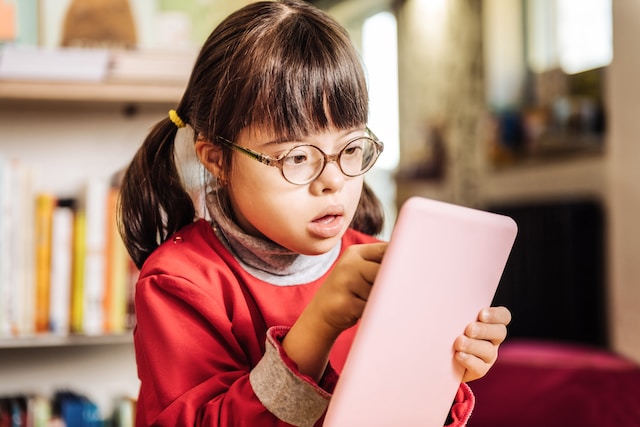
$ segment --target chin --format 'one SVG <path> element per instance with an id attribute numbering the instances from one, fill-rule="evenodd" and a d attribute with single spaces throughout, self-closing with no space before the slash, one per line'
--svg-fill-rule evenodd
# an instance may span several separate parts
<path id="1" fill-rule="evenodd" d="M 340 244 L 342 237 L 344 233 L 340 233 L 338 236 L 321 240 L 317 240 L 315 244 L 311 245 L 308 251 L 302 252 L 305 255 L 311 256 L 324 254 L 334 249 L 336 245 Z"/>

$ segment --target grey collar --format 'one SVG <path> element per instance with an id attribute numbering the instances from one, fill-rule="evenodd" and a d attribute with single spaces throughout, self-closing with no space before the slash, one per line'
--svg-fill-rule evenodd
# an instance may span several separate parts
<path id="1" fill-rule="evenodd" d="M 274 285 L 285 286 L 297 285 L 311 282 L 319 278 L 326 273 L 339 256 L 341 245 L 337 245 L 330 251 L 324 254 L 314 256 L 302 255 L 291 251 L 272 241 L 250 235 L 244 232 L 231 217 L 228 204 L 223 202 L 226 198 L 224 194 L 211 193 L 207 197 L 207 208 L 211 217 L 213 230 L 247 272 L 257 278 Z"/>

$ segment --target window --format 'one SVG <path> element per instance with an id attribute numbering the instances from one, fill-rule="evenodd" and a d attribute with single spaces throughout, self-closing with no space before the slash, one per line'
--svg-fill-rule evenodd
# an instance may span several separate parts
<path id="1" fill-rule="evenodd" d="M 611 0 L 582 0 L 578 2 L 571 0 L 527 0 L 526 9 L 528 66 L 535 72 L 544 72 L 558 67 L 568 74 L 573 74 L 608 65 L 612 59 L 612 23 Z"/>
<path id="2" fill-rule="evenodd" d="M 376 14 L 364 20 L 362 31 L 362 53 L 369 80 L 370 110 L 369 123 L 375 133 L 385 144 L 385 148 L 376 166 L 385 169 L 395 169 L 399 160 L 399 132 L 398 99 L 397 32 L 395 16 L 391 13 L 384 11 Z"/>

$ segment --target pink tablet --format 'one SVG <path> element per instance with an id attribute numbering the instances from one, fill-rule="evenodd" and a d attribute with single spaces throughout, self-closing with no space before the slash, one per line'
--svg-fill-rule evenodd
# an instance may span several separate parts
<path id="1" fill-rule="evenodd" d="M 516 236 L 517 226 L 510 217 L 414 196 L 405 202 L 401 209 L 386 252 L 351 349 L 329 406 L 324 425 L 328 427 L 352 427 L 356 426 L 379 427 L 399 426 L 406 427 L 440 427 L 444 425 L 464 371 L 453 359 L 453 343 L 467 325 L 475 320 L 480 310 L 491 303 Z"/>

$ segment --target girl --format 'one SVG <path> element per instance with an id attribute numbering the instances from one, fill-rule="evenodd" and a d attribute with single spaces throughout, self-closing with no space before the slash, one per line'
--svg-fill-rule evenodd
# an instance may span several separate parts
<path id="1" fill-rule="evenodd" d="M 384 145 L 367 129 L 367 89 L 360 61 L 345 31 L 323 12 L 301 1 L 284 0 L 254 3 L 229 16 L 213 32 L 203 46 L 180 104 L 153 128 L 126 171 L 121 194 L 120 227 L 130 254 L 141 271 L 136 290 L 137 325 L 134 340 L 141 387 L 136 415 L 136 426 L 319 426 L 339 374 L 386 246 L 373 237 L 382 227 L 381 207 L 362 177 L 373 166 Z M 510 314 L 505 308 L 487 308 L 454 344 L 458 361 L 466 368 L 464 382 L 483 376 L 496 359 L 498 347 L 505 337 Z M 202 197 L 190 195 L 182 184 L 173 146 L 179 128 L 188 131 L 198 160 L 210 176 Z M 473 404 L 473 394 L 463 383 L 451 411 L 451 425 L 465 425 Z M 204 199 L 207 214 L 197 214 L 198 200 Z"/>

